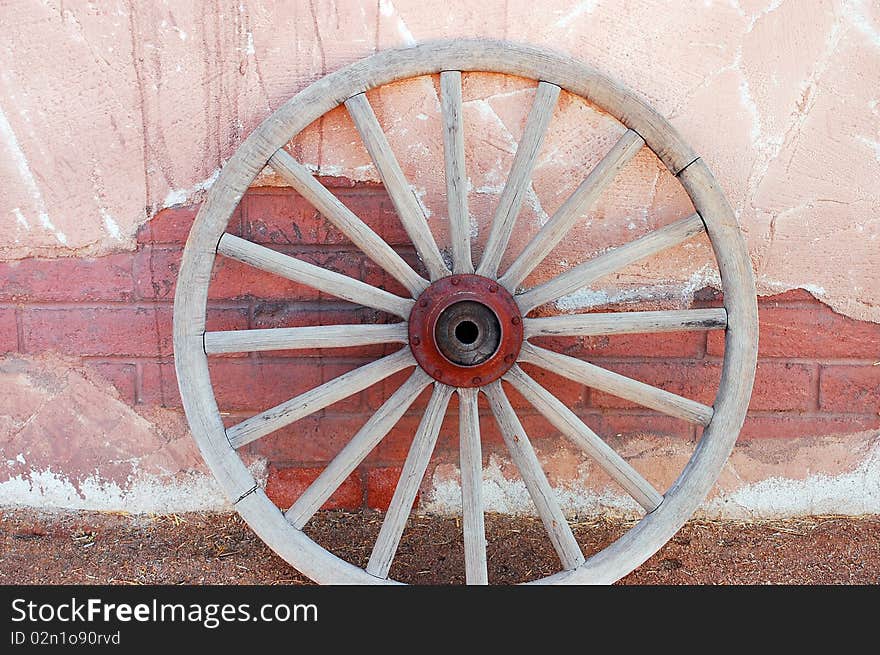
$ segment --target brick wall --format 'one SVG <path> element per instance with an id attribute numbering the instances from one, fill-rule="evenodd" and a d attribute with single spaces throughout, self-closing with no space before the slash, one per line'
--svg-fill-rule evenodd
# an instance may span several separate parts
<path id="1" fill-rule="evenodd" d="M 181 409 L 173 363 L 171 329 L 174 288 L 182 249 L 197 207 L 166 209 L 139 231 L 137 251 L 93 259 L 26 260 L 0 263 L 0 349 L 34 355 L 51 351 L 78 358 L 113 383 L 128 404 Z M 849 433 L 880 426 L 880 325 L 858 321 L 836 314 L 802 290 L 760 299 L 761 341 L 757 378 L 750 413 L 740 440 Z M 693 333 L 557 339 L 554 346 L 611 369 L 705 403 L 711 403 L 719 376 L 723 353 L 722 333 Z M 382 314 L 325 298 L 315 291 L 231 261 L 218 259 L 209 296 L 208 329 L 235 329 L 387 320 Z M 211 358 L 218 403 L 230 425 L 370 360 L 395 347 L 378 347 L 259 353 Z M 400 287 L 357 252 L 303 200 L 286 189 L 254 188 L 242 201 L 228 231 L 400 293 Z M 408 373 L 403 373 L 247 447 L 270 462 L 268 494 L 281 505 L 288 505 Z M 526 367 L 539 381 L 553 389 L 601 435 L 660 434 L 691 440 L 699 436 L 692 425 L 645 410 L 606 394 L 579 387 L 552 374 Z M 336 507 L 386 507 L 427 397 L 424 392 L 401 421 L 327 504 Z M 416 265 L 414 256 L 383 189 L 324 179 L 340 198 Z M 511 389 L 510 394 L 528 433 L 537 440 L 554 437 L 553 429 Z M 437 461 L 454 461 L 457 456 L 457 406 L 454 398 L 438 444 Z M 485 454 L 504 448 L 492 419 L 483 421 Z M 697 294 L 694 306 L 719 305 L 720 297 L 708 290 Z"/>

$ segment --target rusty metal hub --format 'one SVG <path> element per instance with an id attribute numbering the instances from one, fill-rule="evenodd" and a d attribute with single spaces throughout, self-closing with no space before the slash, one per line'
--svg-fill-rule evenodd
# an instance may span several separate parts
<path id="1" fill-rule="evenodd" d="M 474 274 L 458 274 L 443 278 L 431 284 L 418 298 L 409 318 L 409 343 L 414 356 L 422 368 L 437 380 L 456 387 L 478 387 L 499 379 L 517 360 L 523 338 L 522 316 L 512 295 L 494 280 Z"/>

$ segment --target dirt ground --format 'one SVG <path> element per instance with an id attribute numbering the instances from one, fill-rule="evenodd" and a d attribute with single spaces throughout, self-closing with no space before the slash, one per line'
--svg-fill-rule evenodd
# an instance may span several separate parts
<path id="1" fill-rule="evenodd" d="M 308 580 L 268 549 L 236 514 L 197 514 L 150 516 L 95 512 L 40 512 L 22 509 L 0 510 L 0 584 L 309 584 Z M 854 517 L 822 516 L 769 522 L 691 521 L 650 560 L 620 582 L 627 584 L 880 584 L 880 516 Z M 427 584 L 463 582 L 463 557 L 460 524 L 453 518 L 413 517 L 406 531 L 390 574 L 404 582 Z M 542 577 L 558 571 L 558 561 L 539 521 L 491 514 L 487 518 L 489 576 L 492 583 L 509 584 Z M 306 528 L 311 537 L 336 554 L 364 567 L 381 524 L 382 514 L 322 512 Z M 601 520 L 573 522 L 574 531 L 586 554 L 594 553 L 626 530 L 632 524 Z"/>

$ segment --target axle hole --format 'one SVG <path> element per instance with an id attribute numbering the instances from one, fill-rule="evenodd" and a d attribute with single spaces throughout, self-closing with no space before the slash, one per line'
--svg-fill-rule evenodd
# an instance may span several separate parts
<path id="1" fill-rule="evenodd" d="M 459 323 L 455 328 L 455 336 L 462 344 L 471 344 L 475 342 L 479 335 L 479 328 L 473 321 L 466 320 Z"/>

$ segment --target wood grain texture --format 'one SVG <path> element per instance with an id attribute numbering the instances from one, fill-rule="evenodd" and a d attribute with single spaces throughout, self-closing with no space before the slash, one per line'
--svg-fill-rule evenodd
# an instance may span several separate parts
<path id="1" fill-rule="evenodd" d="M 482 493 L 482 453 L 481 449 L 478 404 L 478 390 L 474 388 L 459 388 L 460 461 L 462 502 L 462 520 L 464 541 L 466 581 L 470 585 L 488 585 L 485 526 Z"/>
<path id="2" fill-rule="evenodd" d="M 524 338 L 548 336 L 592 336 L 625 334 L 724 329 L 727 324 L 727 314 L 725 308 L 709 308 L 701 309 L 649 311 L 617 312 L 578 314 L 572 314 L 524 319 Z"/>
<path id="3" fill-rule="evenodd" d="M 403 298 L 345 275 L 320 267 L 227 233 L 219 240 L 218 253 L 236 260 L 356 304 L 381 310 L 406 319 L 414 303 L 413 299 Z"/>
<path id="4" fill-rule="evenodd" d="M 706 426 L 711 422 L 714 413 L 712 408 L 697 402 L 624 376 L 579 359 L 558 353 L 527 343 L 523 345 L 520 359 L 555 373 L 576 382 L 686 421 Z"/>
<path id="5" fill-rule="evenodd" d="M 587 426 L 577 416 L 552 394 L 527 375 L 518 365 L 514 365 L 503 378 L 510 383 L 557 429 L 586 453 L 649 513 L 655 510 L 663 501 L 663 496 L 614 450 Z"/>
<path id="6" fill-rule="evenodd" d="M 560 507 L 553 490 L 548 481 L 529 439 L 524 430 L 499 381 L 495 381 L 483 389 L 508 450 L 533 501 L 544 526 L 565 570 L 575 569 L 585 561 L 583 554 Z"/>
<path id="7" fill-rule="evenodd" d="M 535 97 L 527 119 L 523 134 L 518 145 L 507 181 L 501 195 L 494 215 L 490 232 L 477 273 L 489 277 L 495 277 L 500 263 L 505 252 L 525 195 L 531 184 L 532 173 L 561 89 L 556 85 L 545 82 L 539 82 Z"/>
<path id="8" fill-rule="evenodd" d="M 229 442 L 234 448 L 238 448 L 367 388 L 391 375 L 416 363 L 408 347 L 405 347 L 398 352 L 355 369 L 278 405 L 226 429 L 226 435 Z"/>
<path id="9" fill-rule="evenodd" d="M 441 106 L 448 215 L 453 258 L 453 272 L 457 274 L 469 274 L 474 272 L 471 253 L 470 234 L 471 227 L 468 207 L 462 102 L 461 73 L 457 71 L 443 71 L 440 76 Z"/>
<path id="10" fill-rule="evenodd" d="M 365 94 L 359 94 L 346 99 L 345 105 L 352 119 L 393 203 L 404 228 L 433 280 L 447 276 L 450 272 L 443 259 L 428 225 L 427 219 L 388 143 L 384 133 Z"/>
<path id="11" fill-rule="evenodd" d="M 525 314 L 537 307 L 579 290 L 600 278 L 618 271 L 631 264 L 683 242 L 704 230 L 703 221 L 697 213 L 654 231 L 629 243 L 620 246 L 591 259 L 520 295 L 516 299 L 521 311 Z"/>
<path id="12" fill-rule="evenodd" d="M 366 568 L 367 573 L 386 579 L 402 535 L 436 444 L 442 422 L 452 395 L 455 388 L 435 382 L 434 390 L 423 415 L 403 466 L 400 477 Z"/>
<path id="13" fill-rule="evenodd" d="M 296 528 L 302 528 L 314 514 L 330 497 L 342 483 L 380 442 L 400 419 L 419 394 L 432 382 L 432 378 L 417 367 L 408 380 L 377 410 L 316 479 L 303 493 L 284 515 Z"/>
<path id="14" fill-rule="evenodd" d="M 307 326 L 303 327 L 215 331 L 206 332 L 204 336 L 204 345 L 207 355 L 216 354 L 298 349 L 349 347 L 388 343 L 406 343 L 408 339 L 406 323 L 395 324 Z"/>
<path id="15" fill-rule="evenodd" d="M 544 225 L 500 278 L 499 282 L 513 293 L 533 269 L 537 267 L 595 202 L 620 171 L 638 152 L 644 144 L 643 140 L 635 131 L 627 130 L 572 194 Z"/>
<path id="16" fill-rule="evenodd" d="M 284 150 L 280 149 L 269 160 L 268 164 L 304 198 L 372 260 L 396 279 L 415 297 L 428 287 L 428 282 L 423 278 L 386 242 L 350 210 L 312 175 L 310 171 L 298 162 Z"/>

